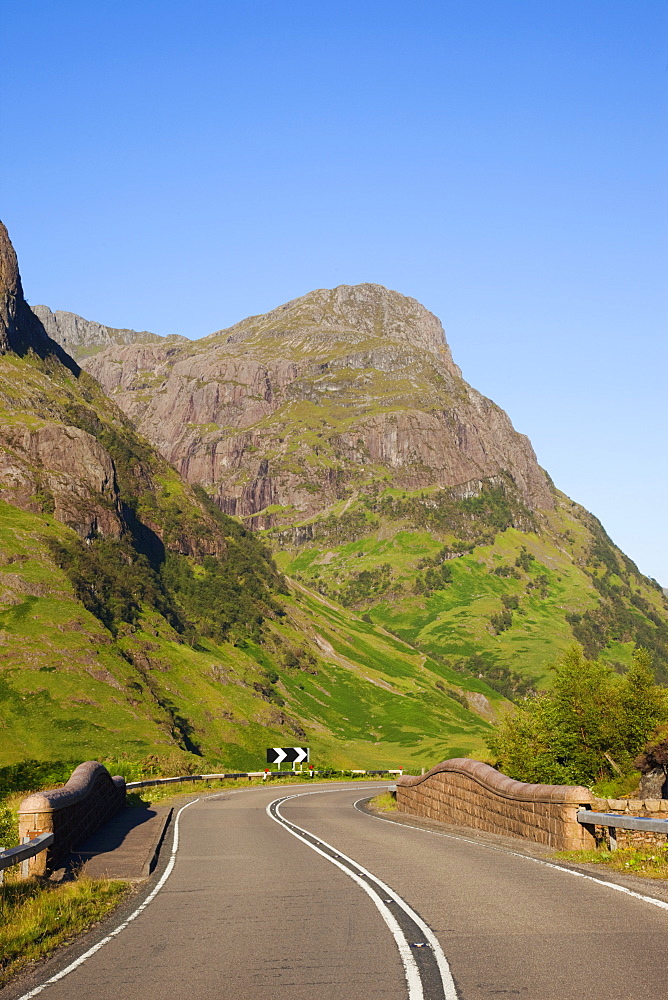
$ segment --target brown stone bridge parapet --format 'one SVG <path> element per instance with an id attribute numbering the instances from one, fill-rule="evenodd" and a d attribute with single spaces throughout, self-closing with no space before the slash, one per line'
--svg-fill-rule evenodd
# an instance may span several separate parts
<path id="1" fill-rule="evenodd" d="M 467 758 L 455 758 L 439 763 L 425 774 L 417 777 L 405 776 L 396 780 L 397 808 L 406 813 L 498 834 L 528 839 L 560 850 L 576 850 L 594 847 L 594 837 L 576 820 L 578 809 L 590 807 L 592 796 L 589 789 L 582 787 L 523 783 L 507 777 L 485 763 Z"/>
<path id="2" fill-rule="evenodd" d="M 42 833 L 54 833 L 54 844 L 30 860 L 30 874 L 41 875 L 54 868 L 66 858 L 75 844 L 82 841 L 126 805 L 126 791 L 125 780 L 121 777 L 112 777 L 104 766 L 97 762 L 89 761 L 78 766 L 65 785 L 59 788 L 34 793 L 22 801 L 19 808 L 19 832 L 22 844 L 25 838 L 33 838 Z"/>

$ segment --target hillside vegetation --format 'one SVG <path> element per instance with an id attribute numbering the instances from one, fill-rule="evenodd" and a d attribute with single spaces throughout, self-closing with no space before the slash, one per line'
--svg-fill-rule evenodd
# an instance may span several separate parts
<path id="1" fill-rule="evenodd" d="M 481 677 L 504 697 L 514 699 L 549 685 L 551 664 L 576 640 L 590 658 L 599 658 L 620 673 L 630 666 L 635 645 L 649 649 L 657 680 L 668 682 L 668 627 L 665 597 L 657 584 L 641 575 L 633 563 L 614 546 L 596 519 L 556 490 L 552 511 L 529 511 L 506 479 L 479 484 L 475 495 L 461 498 L 461 491 L 436 489 L 409 492 L 387 489 L 359 495 L 290 532 L 278 528 L 265 533 L 275 549 L 277 562 L 284 571 L 389 631 L 462 676 Z"/>
<path id="2" fill-rule="evenodd" d="M 85 362 L 101 379 L 105 389 L 54 342 L 24 300 L 12 245 L 0 231 L 0 763 L 156 758 L 184 768 L 260 769 L 266 745 L 310 745 L 316 766 L 416 768 L 450 756 L 484 755 L 487 736 L 502 707 L 550 684 L 550 665 L 574 640 L 620 675 L 629 667 L 636 644 L 648 648 L 658 680 L 668 681 L 668 621 L 664 594 L 614 546 L 596 519 L 556 490 L 504 413 L 465 383 L 450 356 L 439 321 L 416 302 L 372 284 L 320 291 L 192 345 L 180 338 L 134 341 L 62 316 L 60 330 L 95 347 Z"/>
<path id="3" fill-rule="evenodd" d="M 28 759 L 63 761 L 100 757 L 136 760 L 155 753 L 182 760 L 185 768 L 196 758 L 228 768 L 262 767 L 266 745 L 310 744 L 315 764 L 365 767 L 397 765 L 480 749 L 498 696 L 478 680 L 462 678 L 375 626 L 303 588 L 289 585 L 259 537 L 219 510 L 202 490 L 185 482 L 105 396 L 98 385 L 54 344 L 24 302 L 12 247 L 5 238 L 0 274 L 4 282 L 0 338 L 0 765 Z M 469 708 L 466 694 L 480 696 L 484 711 Z"/>

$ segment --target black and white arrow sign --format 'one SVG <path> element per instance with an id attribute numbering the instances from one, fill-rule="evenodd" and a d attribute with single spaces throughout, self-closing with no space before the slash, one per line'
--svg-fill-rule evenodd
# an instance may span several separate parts
<path id="1" fill-rule="evenodd" d="M 309 760 L 309 749 L 300 747 L 291 747 L 287 748 L 267 748 L 267 763 L 274 764 L 279 764 L 285 761 L 292 763 L 301 763 Z"/>

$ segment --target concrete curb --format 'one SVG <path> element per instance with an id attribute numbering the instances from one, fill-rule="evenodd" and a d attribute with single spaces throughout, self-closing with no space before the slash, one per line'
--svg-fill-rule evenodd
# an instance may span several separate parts
<path id="1" fill-rule="evenodd" d="M 171 820 L 173 813 L 173 808 L 170 807 L 161 819 L 160 823 L 155 835 L 154 840 L 142 869 L 142 877 L 148 878 L 153 871 L 157 863 L 166 832 Z"/>

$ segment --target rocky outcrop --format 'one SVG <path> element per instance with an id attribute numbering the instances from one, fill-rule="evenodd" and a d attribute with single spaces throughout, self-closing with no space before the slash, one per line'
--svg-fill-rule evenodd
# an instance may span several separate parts
<path id="1" fill-rule="evenodd" d="M 156 343 L 164 340 L 188 342 L 186 338 L 175 335 L 165 338 L 146 331 L 139 332 L 129 329 L 119 329 L 105 326 L 94 321 L 89 321 L 74 313 L 59 310 L 52 312 L 47 306 L 38 304 L 32 307 L 33 312 L 41 322 L 49 337 L 58 343 L 75 359 L 80 359 L 110 346 L 137 343 Z"/>
<path id="2" fill-rule="evenodd" d="M 41 319 L 25 302 L 16 256 L 5 227 L 0 222 L 0 498 L 25 511 L 46 514 L 74 529 L 82 538 L 130 536 L 141 552 L 160 558 L 166 548 L 199 558 L 208 555 L 224 556 L 227 551 L 226 537 L 216 520 L 195 495 L 191 487 L 181 481 L 151 446 L 139 439 L 120 410 L 104 396 L 100 388 L 49 335 Z M 60 324 L 60 331 L 73 329 L 83 336 L 86 321 L 70 326 Z M 48 323 L 57 323 L 58 315 L 38 310 Z M 101 336 L 105 329 L 94 323 L 89 337 Z"/>
<path id="3" fill-rule="evenodd" d="M 106 450 L 90 433 L 58 421 L 41 419 L 28 412 L 33 408 L 27 385 L 21 388 L 15 384 L 20 371 L 9 369 L 6 383 L 11 389 L 11 394 L 6 390 L 1 393 L 9 407 L 0 425 L 0 498 L 24 510 L 48 513 L 86 538 L 99 534 L 119 537 L 124 527 L 113 462 Z M 68 355 L 48 335 L 41 322 L 33 313 L 24 299 L 16 255 L 5 227 L 0 222 L 0 354 L 33 355 L 46 361 L 65 376 L 80 374 L 80 370 Z M 48 381 L 36 371 L 32 388 L 38 408 L 58 412 L 57 393 L 50 405 Z"/>
<path id="4" fill-rule="evenodd" d="M 73 528 L 83 539 L 99 535 L 119 537 L 124 529 L 114 465 L 108 453 L 91 435 L 75 427 L 51 423 L 35 426 L 18 421 L 12 424 L 0 425 L 0 498 L 24 510 L 50 513 L 60 522 Z"/>
<path id="5" fill-rule="evenodd" d="M 0 355 L 12 351 L 21 357 L 29 352 L 43 359 L 50 357 L 54 358 L 74 374 L 78 374 L 80 370 L 76 364 L 55 341 L 51 340 L 42 324 L 29 307 L 24 297 L 16 254 L 5 226 L 0 221 Z"/>
<path id="6" fill-rule="evenodd" d="M 317 291 L 195 342 L 167 341 L 109 347 L 82 362 L 139 428 L 190 482 L 202 484 L 213 494 L 224 511 L 251 518 L 257 526 L 305 519 L 351 491 L 379 481 L 402 488 L 449 487 L 502 474 L 510 476 L 524 502 L 533 510 L 553 507 L 552 490 L 527 438 L 515 431 L 505 412 L 466 384 L 452 359 L 440 321 L 416 301 L 379 286 L 366 284 Z"/>

